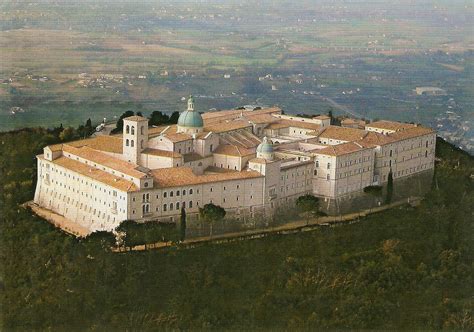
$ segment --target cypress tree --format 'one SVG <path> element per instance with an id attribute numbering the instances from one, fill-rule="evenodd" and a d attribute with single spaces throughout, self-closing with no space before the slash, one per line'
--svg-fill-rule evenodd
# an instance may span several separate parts
<path id="1" fill-rule="evenodd" d="M 387 191 L 385 203 L 388 204 L 390 204 L 392 199 L 393 191 L 393 175 L 391 169 L 388 175 L 387 190 Z"/>
<path id="2" fill-rule="evenodd" d="M 182 242 L 185 238 L 186 232 L 186 212 L 184 206 L 182 209 L 181 207 L 180 225 L 180 239 Z"/>

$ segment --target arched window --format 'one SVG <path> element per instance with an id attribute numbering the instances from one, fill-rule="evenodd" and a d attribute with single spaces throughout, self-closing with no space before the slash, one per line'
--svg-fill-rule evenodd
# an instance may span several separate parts
<path id="1" fill-rule="evenodd" d="M 140 145 L 143 150 L 143 140 L 141 140 Z"/>
<path id="2" fill-rule="evenodd" d="M 173 210 L 173 203 L 170 203 L 170 210 Z"/>
<path id="3" fill-rule="evenodd" d="M 134 147 L 134 140 L 131 140 L 130 143 L 131 143 L 131 147 Z"/>
<path id="4" fill-rule="evenodd" d="M 129 134 L 130 130 L 130 126 L 128 124 L 126 127 L 126 134 Z"/>
<path id="5" fill-rule="evenodd" d="M 202 166 L 203 165 L 201 161 L 200 163 L 199 161 L 198 166 Z"/>
<path id="6" fill-rule="evenodd" d="M 126 146 L 129 146 L 129 139 L 126 139 Z"/>
<path id="7" fill-rule="evenodd" d="M 167 204 L 163 204 L 163 211 L 167 211 Z"/>
<path id="8" fill-rule="evenodd" d="M 182 195 L 185 196 L 186 194 L 186 190 L 184 188 Z"/>
<path id="9" fill-rule="evenodd" d="M 178 201 L 176 204 L 176 210 L 179 210 L 180 203 Z"/>
<path id="10" fill-rule="evenodd" d="M 131 134 L 134 135 L 135 134 L 135 130 L 134 126 L 131 126 Z"/>
<path id="11" fill-rule="evenodd" d="M 144 135 L 144 126 L 141 126 L 141 135 Z"/>
<path id="12" fill-rule="evenodd" d="M 193 189 L 189 189 L 189 194 L 193 194 Z"/>
<path id="13" fill-rule="evenodd" d="M 213 144 L 211 144 L 210 147 L 210 152 L 212 152 L 213 148 Z"/>

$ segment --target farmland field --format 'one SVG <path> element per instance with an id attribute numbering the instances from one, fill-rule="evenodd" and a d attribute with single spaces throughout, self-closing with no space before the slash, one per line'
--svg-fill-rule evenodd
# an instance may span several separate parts
<path id="1" fill-rule="evenodd" d="M 467 139 L 471 138 L 474 125 L 472 72 L 473 64 L 473 5 L 465 1 L 379 1 L 368 4 L 341 0 L 333 1 L 301 1 L 296 4 L 286 1 L 227 1 L 196 2 L 181 1 L 149 2 L 118 2 L 12 1 L 4 3 L 0 9 L 0 43 L 2 60 L 0 68 L 0 130 L 31 126 L 76 125 L 91 117 L 96 123 L 105 117 L 111 120 L 127 110 L 140 108 L 144 114 L 157 110 L 169 112 L 183 109 L 182 97 L 192 93 L 196 95 L 198 108 L 202 111 L 240 106 L 246 104 L 278 105 L 290 113 L 326 113 L 330 107 L 343 115 L 345 108 L 351 109 L 353 115 L 370 119 L 381 118 L 419 122 L 434 126 L 444 122 L 447 111 L 456 113 L 461 126 L 469 126 Z M 431 98 L 416 96 L 413 91 L 418 86 L 435 86 L 446 90 L 447 96 Z"/>

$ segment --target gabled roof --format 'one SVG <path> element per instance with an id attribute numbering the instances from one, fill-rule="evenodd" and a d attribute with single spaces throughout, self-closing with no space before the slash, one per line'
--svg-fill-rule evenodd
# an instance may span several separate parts
<path id="1" fill-rule="evenodd" d="M 363 146 L 355 142 L 349 142 L 345 143 L 336 145 L 331 145 L 323 149 L 317 150 L 319 151 L 314 151 L 315 154 L 320 154 L 334 156 L 339 156 L 356 152 L 367 149 Z"/>
<path id="2" fill-rule="evenodd" d="M 314 117 L 313 118 L 313 119 L 326 120 L 331 119 L 329 116 L 325 115 L 319 115 Z"/>
<path id="3" fill-rule="evenodd" d="M 136 115 L 132 116 L 122 119 L 124 120 L 133 121 L 141 122 L 146 121 L 148 121 L 148 119 L 144 117 Z"/>
<path id="4" fill-rule="evenodd" d="M 320 132 L 319 137 L 338 140 L 347 141 L 355 141 L 363 138 L 367 133 L 366 131 L 360 129 L 335 126 L 331 126 L 327 127 Z"/>
<path id="5" fill-rule="evenodd" d="M 215 154 L 220 154 L 224 155 L 241 157 L 251 155 L 256 153 L 253 150 L 244 148 L 236 145 L 226 144 L 221 144 L 212 152 Z"/>
<path id="6" fill-rule="evenodd" d="M 378 121 L 377 121 L 367 124 L 366 123 L 366 128 L 369 127 L 381 129 L 397 131 L 404 130 L 406 129 L 415 127 L 415 125 L 413 124 L 404 123 L 392 121 L 382 120 Z"/>
<path id="7" fill-rule="evenodd" d="M 114 175 L 91 166 L 64 156 L 62 156 L 52 161 L 52 163 L 67 169 L 103 183 L 120 190 L 129 192 L 138 190 L 138 187 L 132 182 L 123 178 Z"/>
<path id="8" fill-rule="evenodd" d="M 367 147 L 374 146 L 381 146 L 393 143 L 399 141 L 429 134 L 435 133 L 434 129 L 418 126 L 414 126 L 403 130 L 390 133 L 385 135 L 380 133 L 374 132 L 368 132 L 366 136 L 362 139 L 356 142 L 362 145 Z"/>
<path id="9" fill-rule="evenodd" d="M 391 133 L 388 135 L 391 137 L 395 140 L 402 140 L 416 137 L 435 133 L 435 132 L 432 128 L 428 128 L 420 126 L 416 126 L 404 130 Z"/>
<path id="10" fill-rule="evenodd" d="M 138 168 L 136 164 L 129 163 L 96 150 L 90 148 L 85 146 L 78 148 L 65 144 L 63 148 L 63 152 L 68 152 L 72 154 L 87 160 L 99 166 L 104 166 L 106 167 L 136 178 L 143 178 L 148 175 L 135 169 Z"/>
<path id="11" fill-rule="evenodd" d="M 209 132 L 210 131 L 217 133 L 223 132 L 240 129 L 251 127 L 253 125 L 246 120 L 227 120 L 225 121 L 208 124 L 205 122 L 204 126 L 204 130 Z"/>
<path id="12" fill-rule="evenodd" d="M 168 139 L 172 142 L 179 142 L 183 141 L 192 140 L 192 136 L 188 134 L 182 133 L 168 133 L 166 131 L 164 135 L 163 133 L 163 137 Z"/>
<path id="13" fill-rule="evenodd" d="M 266 113 L 264 114 L 246 114 L 245 117 L 249 121 L 256 124 L 267 123 L 278 121 L 278 118 L 275 117 L 270 114 Z"/>
<path id="14" fill-rule="evenodd" d="M 161 188 L 181 186 L 187 186 L 199 184 L 235 180 L 239 180 L 253 178 L 263 177 L 263 175 L 255 171 L 230 171 L 219 173 L 198 175 L 194 174 L 190 167 L 176 167 L 172 168 L 165 168 L 157 169 L 152 171 L 155 187 Z"/>
<path id="15" fill-rule="evenodd" d="M 142 151 L 143 154 L 147 154 L 155 156 L 170 158 L 180 158 L 183 156 L 177 152 L 164 150 L 160 149 L 148 148 Z"/>
<path id="16" fill-rule="evenodd" d="M 373 132 L 369 132 L 365 135 L 363 139 L 356 141 L 360 144 L 367 147 L 380 146 L 390 144 L 396 141 L 389 135 L 384 135 L 379 133 Z"/>
<path id="17" fill-rule="evenodd" d="M 122 154 L 123 150 L 123 141 L 121 137 L 117 136 L 112 136 L 102 135 L 96 137 L 70 142 L 63 144 L 57 144 L 62 148 L 63 145 L 67 145 L 75 147 L 80 147 L 87 146 L 95 150 L 114 153 Z"/>

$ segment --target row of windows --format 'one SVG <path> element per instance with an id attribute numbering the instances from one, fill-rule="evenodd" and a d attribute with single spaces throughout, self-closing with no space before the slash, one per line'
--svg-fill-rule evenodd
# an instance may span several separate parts
<path id="1" fill-rule="evenodd" d="M 132 126 L 127 125 L 126 128 L 126 134 L 129 134 L 134 135 L 135 133 L 135 128 L 136 127 Z M 140 129 L 141 135 L 144 135 L 144 126 L 141 126 Z"/>
<path id="2" fill-rule="evenodd" d="M 186 189 L 181 190 L 183 191 L 177 190 L 174 192 L 175 191 L 170 191 L 169 193 L 169 197 L 173 197 L 175 193 L 176 195 L 177 196 L 181 196 L 179 195 L 186 196 L 187 192 Z M 163 192 L 163 196 L 164 198 L 168 197 L 168 192 Z M 189 195 L 191 195 L 193 194 L 193 190 L 192 188 L 188 190 Z M 197 189 L 197 194 L 199 194 L 199 189 Z"/>
<path id="3" fill-rule="evenodd" d="M 301 188 L 305 187 L 305 183 L 304 181 L 299 183 L 293 184 L 291 184 L 291 189 L 300 188 Z M 285 188 L 287 192 L 288 191 L 290 190 L 290 185 L 286 185 L 285 187 L 281 186 L 280 188 L 280 192 L 284 192 L 284 190 Z M 307 180 L 306 183 L 306 185 L 310 185 L 311 184 L 311 180 Z M 272 193 L 269 194 L 272 195 Z"/>
<path id="4" fill-rule="evenodd" d="M 134 140 L 132 139 L 133 140 L 126 139 L 126 146 L 129 146 L 134 147 Z M 140 142 L 140 148 L 142 148 L 143 150 L 144 146 L 144 142 L 142 139 Z"/>
<path id="5" fill-rule="evenodd" d="M 71 198 L 65 195 L 59 194 L 59 199 L 60 201 L 62 197 L 62 202 L 69 204 L 74 205 L 80 209 L 90 213 L 92 212 L 92 206 L 90 206 L 78 200 L 71 199 Z M 112 202 L 112 207 L 109 202 L 108 206 L 111 207 L 113 212 L 116 213 L 117 211 L 117 202 Z M 58 198 L 58 192 L 55 191 L 51 191 L 50 197 Z M 96 208 L 94 208 L 93 213 L 95 215 L 97 212 L 100 217 L 101 210 L 98 211 L 98 213 Z M 103 201 L 99 200 L 99 204 L 104 204 L 102 205 L 107 206 L 106 202 L 101 202 Z M 120 208 L 120 212 L 125 212 L 125 210 Z M 93 200 L 97 202 L 97 198 L 93 198 L 95 199 Z M 47 188 L 46 193 L 48 193 L 48 189 Z M 50 200 L 50 204 L 51 206 L 51 202 Z"/>
<path id="6" fill-rule="evenodd" d="M 111 220 L 111 216 L 109 215 L 107 215 L 107 222 L 110 222 Z M 102 219 L 106 220 L 105 219 L 106 214 L 104 213 L 102 213 Z M 90 222 L 90 224 L 95 224 L 95 220 L 92 219 Z M 102 222 L 100 225 L 101 228 L 104 228 L 104 224 Z M 85 221 L 85 215 L 82 216 L 82 221 Z M 112 217 L 113 221 L 114 224 L 116 220 L 116 218 L 114 217 Z M 65 209 L 65 214 L 69 213 L 68 212 L 68 208 Z M 100 218 L 100 210 L 97 216 Z M 58 210 L 59 208 L 59 203 L 57 206 Z M 51 200 L 50 202 L 50 206 L 53 207 L 51 204 Z M 95 214 L 94 215 L 95 217 Z"/>
<path id="7" fill-rule="evenodd" d="M 289 179 L 289 176 L 290 174 L 293 179 L 295 177 L 295 173 L 294 172 L 290 173 L 292 174 L 286 173 L 286 175 L 281 175 L 281 180 L 283 181 L 285 179 Z M 297 171 L 296 173 L 296 176 L 301 176 L 305 174 L 310 174 L 310 169 L 305 170 L 307 171 L 304 170 L 300 172 L 301 171 Z"/>
<path id="8" fill-rule="evenodd" d="M 51 179 L 49 174 L 46 174 L 42 176 L 44 177 L 46 183 L 48 184 L 52 183 L 69 190 L 72 190 L 73 193 L 77 193 L 81 192 L 81 195 L 84 196 L 84 190 L 74 189 L 74 187 L 68 186 L 66 184 L 56 180 L 52 179 Z M 125 200 L 125 196 L 118 196 L 118 194 L 116 190 L 108 190 L 105 188 L 98 187 L 98 186 L 93 184 L 86 181 L 84 185 L 89 186 L 92 188 L 97 189 L 102 192 L 114 197 L 119 197 L 119 199 Z M 84 184 L 84 180 L 80 180 L 82 181 L 80 182 Z M 86 192 L 85 196 L 88 197 L 88 195 Z M 79 181 L 79 178 L 77 178 L 77 181 Z M 74 181 L 75 177 L 73 177 Z"/>
<path id="9" fill-rule="evenodd" d="M 185 189 L 181 190 L 171 191 L 167 192 L 163 192 L 163 198 L 178 196 L 180 196 L 193 195 L 194 191 L 192 187 L 188 190 Z M 145 202 L 149 202 L 151 197 L 151 193 L 145 193 L 143 194 L 142 195 L 142 201 Z M 135 202 L 137 198 L 133 197 L 132 196 L 132 201 Z M 156 199 L 158 199 L 160 195 L 156 194 Z M 199 189 L 196 189 L 196 193 L 199 194 Z M 225 191 L 226 187 L 224 187 Z M 239 188 L 239 186 L 236 187 Z M 212 187 L 211 190 L 212 192 Z"/>
<path id="10" fill-rule="evenodd" d="M 220 168 L 224 168 L 224 164 L 221 163 L 220 166 Z M 228 163 L 227 165 L 227 169 L 230 169 L 230 165 Z M 237 166 L 234 166 L 234 170 L 237 170 Z M 214 162 L 214 166 L 217 167 L 218 167 L 216 162 L 215 164 Z"/>
<path id="11" fill-rule="evenodd" d="M 414 144 L 412 143 L 410 147 L 410 148 L 405 149 L 405 145 L 402 145 L 400 149 L 402 153 L 404 150 L 410 150 L 415 148 Z M 389 156 L 391 157 L 393 156 L 393 152 L 398 153 L 399 151 L 398 147 L 393 150 L 391 148 L 388 152 Z M 432 145 L 433 143 L 433 138 L 429 143 L 428 139 L 424 144 L 427 149 L 429 144 Z M 424 142 L 420 141 L 419 140 L 417 148 L 422 147 L 423 143 Z M 383 156 L 387 156 L 387 151 L 385 151 Z"/>
<path id="12" fill-rule="evenodd" d="M 340 166 L 341 168 L 345 166 L 350 166 L 353 164 L 361 163 L 370 160 L 370 157 L 365 156 L 363 157 L 359 157 L 358 159 L 347 161 L 344 163 L 340 163 Z M 316 168 L 319 168 L 320 166 L 319 160 L 316 160 L 315 165 Z M 331 163 L 328 162 L 326 165 L 326 169 L 331 169 Z"/>
<path id="13" fill-rule="evenodd" d="M 163 211 L 165 212 L 169 210 L 170 211 L 174 210 L 172 209 L 179 210 L 181 209 L 179 208 L 193 208 L 193 201 L 189 201 L 186 207 L 186 201 L 182 201 L 184 202 L 181 202 L 182 205 L 180 206 L 180 202 L 176 202 L 175 204 L 171 203 L 167 204 L 163 204 Z M 198 207 L 199 206 L 199 202 L 197 202 Z"/>

